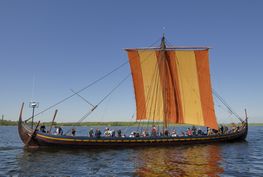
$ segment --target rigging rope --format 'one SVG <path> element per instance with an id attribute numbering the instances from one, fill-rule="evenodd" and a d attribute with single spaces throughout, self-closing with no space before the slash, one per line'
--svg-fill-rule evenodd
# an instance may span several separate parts
<path id="1" fill-rule="evenodd" d="M 75 92 L 73 92 L 75 91 L 71 89 L 72 92 L 77 94 L 77 96 L 78 96 L 88 104 L 92 107 L 94 108 L 95 106 L 82 96 L 79 94 Z"/>
<path id="2" fill-rule="evenodd" d="M 127 134 L 127 130 L 133 125 L 128 125 L 124 130 L 123 132 L 125 136 Z M 134 113 L 133 113 L 129 121 L 130 123 L 132 121 L 134 117 Z M 128 136 L 129 136 L 129 135 L 128 134 Z"/>
<path id="3" fill-rule="evenodd" d="M 153 99 L 151 103 L 150 100 L 150 99 L 152 95 L 150 94 L 155 91 L 154 90 L 155 87 L 153 86 L 157 85 L 157 80 L 158 76 L 157 72 L 158 68 L 158 64 L 156 62 L 155 67 L 152 77 L 151 75 L 151 80 L 150 84 L 151 83 L 148 89 L 147 90 L 145 104 L 145 109 L 141 112 L 146 115 L 148 107 L 150 110 L 152 109 L 152 105 L 154 100 Z M 147 62 L 145 61 L 149 61 L 148 57 L 149 59 L 151 55 L 150 53 L 142 62 L 142 64 Z M 137 127 L 137 132 L 139 131 L 141 124 L 141 118 Z M 140 99 L 139 104 L 140 105 L 144 104 L 144 100 Z M 148 125 L 151 118 L 152 115 L 149 115 L 148 119 L 148 123 L 147 123 Z M 154 122 L 155 112 L 154 110 L 153 117 L 153 124 Z M 151 112 L 153 111 L 149 111 Z M 142 126 L 141 128 L 143 128 Z"/>
<path id="4" fill-rule="evenodd" d="M 214 88 L 213 90 L 212 90 L 214 94 L 216 97 L 216 99 L 217 97 L 219 101 L 227 108 L 229 112 L 236 116 L 241 122 L 243 122 L 242 118 L 235 112 L 233 110 L 226 102 L 215 90 Z"/>
<path id="5" fill-rule="evenodd" d="M 129 78 L 130 74 L 127 74 L 129 75 L 125 75 L 127 76 L 119 82 L 108 94 L 102 98 L 102 100 L 97 103 L 99 104 L 97 104 L 88 112 L 78 121 L 77 122 L 78 124 L 85 120 L 94 110 L 108 98 L 121 84 Z M 66 131 L 66 134 L 69 133 L 70 129 L 67 133 Z"/>
<path id="6" fill-rule="evenodd" d="M 34 117 L 35 117 L 41 114 L 58 105 L 62 103 L 76 95 L 90 87 L 100 81 L 107 77 L 127 64 L 129 62 L 127 61 L 123 63 L 108 73 L 97 79 L 81 89 L 76 92 L 75 92 L 69 96 L 50 106 L 42 111 L 34 115 Z M 31 119 L 32 117 L 29 118 L 24 121 L 27 121 Z"/>
<path id="7" fill-rule="evenodd" d="M 105 96 L 104 96 L 100 102 L 94 106 L 94 108 L 92 109 L 84 116 L 77 122 L 80 123 L 86 119 L 95 109 L 109 97 L 122 83 L 128 79 L 130 75 L 128 75 L 118 83 L 117 86 L 116 86 Z"/>
<path id="8" fill-rule="evenodd" d="M 86 119 L 95 109 L 109 97 L 121 84 L 129 78 L 130 74 L 129 74 L 117 84 L 106 96 L 104 96 L 100 102 L 94 106 L 94 108 L 90 110 L 91 111 L 87 113 L 85 117 L 84 115 L 78 122 L 79 123 Z"/>
<path id="9" fill-rule="evenodd" d="M 80 93 L 93 85 L 107 77 L 124 66 L 129 62 L 127 61 L 123 63 L 111 71 L 102 76 L 89 84 L 76 92 L 75 92 L 69 96 L 48 107 L 42 111 L 34 115 L 34 117 L 36 117 L 52 108 L 53 108 L 58 105 L 66 101 L 76 95 Z M 156 44 L 156 43 L 160 41 L 160 38 L 157 40 L 148 47 L 151 47 Z M 25 120 L 26 121 L 27 121 L 33 118 L 32 117 L 32 116 Z"/>

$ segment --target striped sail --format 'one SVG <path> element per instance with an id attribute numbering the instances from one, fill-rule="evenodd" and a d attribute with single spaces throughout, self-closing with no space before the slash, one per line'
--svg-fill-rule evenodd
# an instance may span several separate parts
<path id="1" fill-rule="evenodd" d="M 208 49 L 200 50 L 193 50 L 171 49 L 167 50 L 153 49 L 127 49 L 130 66 L 133 79 L 136 101 L 137 120 L 142 120 L 163 121 L 169 123 L 191 124 L 196 125 L 207 126 L 216 129 L 218 128 L 215 115 L 210 78 L 209 64 Z"/>

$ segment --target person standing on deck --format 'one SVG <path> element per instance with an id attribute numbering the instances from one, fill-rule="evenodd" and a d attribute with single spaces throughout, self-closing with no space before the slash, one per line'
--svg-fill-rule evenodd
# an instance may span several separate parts
<path id="1" fill-rule="evenodd" d="M 187 130 L 187 136 L 192 136 L 193 134 L 191 129 L 189 127 Z"/>
<path id="2" fill-rule="evenodd" d="M 155 125 L 153 125 L 151 135 L 152 136 L 156 137 L 157 135 L 157 129 Z"/>
<path id="3" fill-rule="evenodd" d="M 40 131 L 44 133 L 46 133 L 46 129 L 45 125 L 43 125 L 40 127 Z"/>
<path id="4" fill-rule="evenodd" d="M 197 130 L 195 126 L 193 124 L 192 129 L 192 134 L 195 135 L 197 134 Z"/>
<path id="5" fill-rule="evenodd" d="M 63 130 L 60 126 L 59 129 L 59 135 L 63 135 Z"/>
<path id="6" fill-rule="evenodd" d="M 59 127 L 55 126 L 55 130 L 54 135 L 59 135 Z"/>
<path id="7" fill-rule="evenodd" d="M 95 132 L 95 136 L 96 138 L 100 138 L 101 136 L 101 132 L 99 128 L 97 128 Z"/>
<path id="8" fill-rule="evenodd" d="M 92 137 L 94 136 L 94 132 L 92 127 L 89 132 L 89 136 Z"/>
<path id="9" fill-rule="evenodd" d="M 106 137 L 110 137 L 111 135 L 111 130 L 110 132 L 109 128 L 106 127 L 105 129 L 104 136 Z"/>
<path id="10" fill-rule="evenodd" d="M 121 133 L 121 129 L 120 129 L 117 131 L 118 137 L 122 137 Z"/>
<path id="11" fill-rule="evenodd" d="M 75 136 L 76 132 L 76 129 L 74 128 L 72 128 L 71 132 L 72 136 Z"/>
<path id="12" fill-rule="evenodd" d="M 165 129 L 164 132 L 164 136 L 168 137 L 169 136 L 169 132 L 168 129 Z"/>

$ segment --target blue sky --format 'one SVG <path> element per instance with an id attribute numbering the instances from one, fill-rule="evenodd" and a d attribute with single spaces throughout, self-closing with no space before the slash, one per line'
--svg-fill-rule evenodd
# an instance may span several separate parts
<path id="1" fill-rule="evenodd" d="M 31 113 L 28 103 L 32 99 L 41 103 L 37 111 L 42 110 L 71 94 L 70 89 L 77 90 L 83 87 L 127 60 L 127 56 L 123 48 L 132 47 L 145 47 L 149 46 L 158 40 L 164 31 L 169 43 L 175 45 L 199 45 L 212 47 L 210 55 L 213 88 L 231 105 L 236 112 L 243 116 L 243 109 L 247 108 L 251 122 L 262 122 L 263 78 L 262 44 L 263 38 L 262 31 L 263 1 L 204 1 L 125 1 L 118 0 L 112 1 L 50 1 L 0 1 L 0 114 L 4 114 L 6 119 L 17 120 L 20 104 L 26 102 L 25 117 L 29 117 Z M 131 116 L 135 113 L 135 107 L 132 82 L 130 77 L 110 98 L 105 101 L 87 121 L 135 120 Z M 131 71 L 127 65 L 102 82 L 80 94 L 95 104 L 106 94 L 126 75 Z M 58 107 L 58 121 L 76 121 L 91 108 L 77 96 L 73 99 Z M 227 122 L 235 120 L 229 113 L 221 113 L 217 101 L 214 102 L 221 122 Z M 54 108 L 37 118 L 46 121 L 51 121 Z"/>

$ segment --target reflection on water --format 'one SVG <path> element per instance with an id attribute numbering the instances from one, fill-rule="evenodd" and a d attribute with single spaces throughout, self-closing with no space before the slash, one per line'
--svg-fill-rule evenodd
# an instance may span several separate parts
<path id="1" fill-rule="evenodd" d="M 65 176 L 128 176 L 133 176 L 134 172 L 134 164 L 133 159 L 129 159 L 131 158 L 134 151 L 132 149 L 120 150 L 109 149 L 109 150 L 98 149 L 93 150 L 77 149 L 64 149 L 56 150 L 48 148 L 49 149 L 26 150 L 25 148 L 18 158 L 19 174 L 22 174 L 22 176 L 29 176 L 33 174 L 36 175 L 61 176 L 62 173 L 64 177 Z"/>
<path id="2" fill-rule="evenodd" d="M 198 176 L 202 176 L 206 175 L 211 176 L 215 176 L 220 174 L 225 170 L 219 166 L 221 160 L 220 153 L 220 146 L 216 145 L 198 145 L 196 146 L 185 146 L 169 148 L 152 148 L 147 150 L 141 151 L 137 154 L 137 172 L 139 176 Z"/>
<path id="3" fill-rule="evenodd" d="M 188 176 L 216 176 L 221 174 L 225 170 L 219 165 L 222 158 L 220 156 L 220 146 L 216 145 L 199 145 L 195 146 L 187 146 L 163 148 L 158 147 L 152 148 L 116 149 L 102 150 L 104 149 L 92 150 L 75 149 L 73 150 L 66 149 L 62 150 L 46 149 L 28 150 L 24 149 L 17 157 L 17 164 L 19 168 L 19 174 L 28 175 L 36 174 L 57 175 L 62 174 L 66 175 L 93 176 L 105 176 L 106 173 L 109 176 Z"/>

